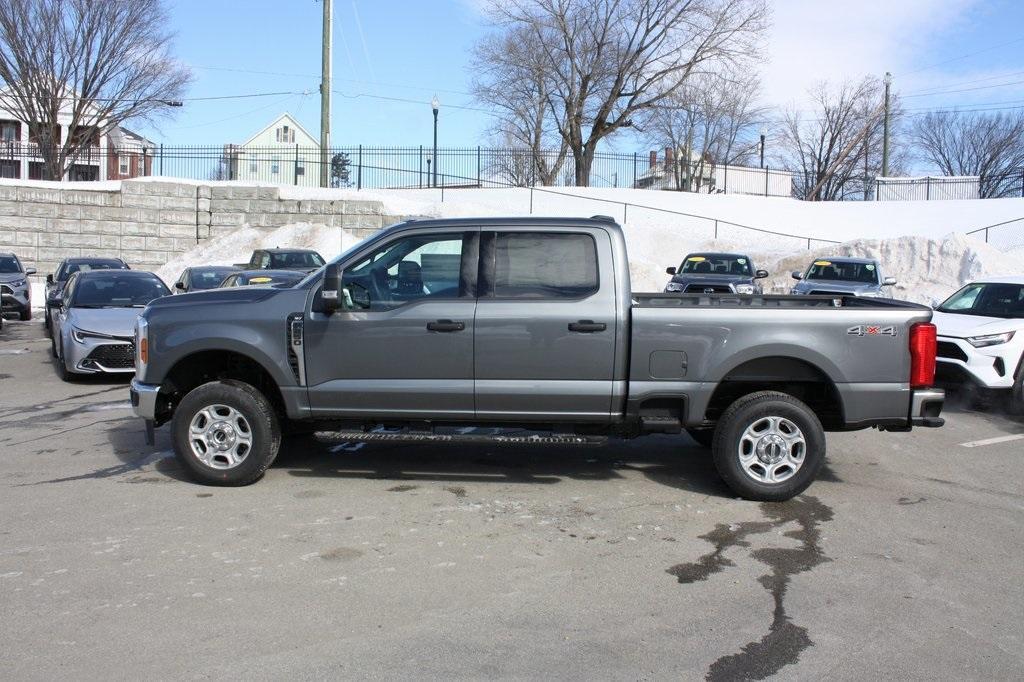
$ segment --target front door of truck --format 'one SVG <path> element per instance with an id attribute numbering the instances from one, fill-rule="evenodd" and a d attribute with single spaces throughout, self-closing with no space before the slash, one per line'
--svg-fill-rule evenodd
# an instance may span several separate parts
<path id="1" fill-rule="evenodd" d="M 470 418 L 474 417 L 473 364 L 475 297 L 479 231 L 462 228 L 395 237 L 346 265 L 342 277 L 356 308 L 328 315 L 311 311 L 305 326 L 306 375 L 310 401 L 314 416 L 407 419 Z"/>
<path id="2" fill-rule="evenodd" d="M 501 229 L 481 233 L 481 261 L 475 343 L 476 408 L 479 419 L 551 421 L 605 421 L 610 418 L 616 346 L 616 299 L 609 237 L 603 230 L 584 228 L 528 229 Z"/>

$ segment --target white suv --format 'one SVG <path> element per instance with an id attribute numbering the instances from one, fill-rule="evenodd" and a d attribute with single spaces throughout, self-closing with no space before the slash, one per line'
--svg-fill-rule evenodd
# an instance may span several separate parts
<path id="1" fill-rule="evenodd" d="M 936 308 L 932 321 L 937 327 L 938 353 L 937 361 L 940 376 L 953 381 L 966 379 L 984 388 L 1010 390 L 1011 406 L 1018 412 L 1024 410 L 1023 370 L 1021 360 L 1024 353 L 1024 276 L 983 279 L 967 284 Z"/>

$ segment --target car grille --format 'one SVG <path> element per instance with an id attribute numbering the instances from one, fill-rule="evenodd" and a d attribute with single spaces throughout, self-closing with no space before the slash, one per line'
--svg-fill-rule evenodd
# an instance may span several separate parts
<path id="1" fill-rule="evenodd" d="M 937 344 L 937 357 L 955 359 L 964 362 L 968 362 L 968 357 L 964 351 L 955 343 L 943 341 L 939 341 Z"/>
<path id="2" fill-rule="evenodd" d="M 98 346 L 90 353 L 87 359 L 95 361 L 96 364 L 108 369 L 129 369 L 134 367 L 134 358 L 135 352 L 134 343 L 120 343 L 118 344 L 106 344 Z"/>
<path id="3" fill-rule="evenodd" d="M 712 290 L 708 293 L 724 293 L 726 294 L 733 293 L 731 289 L 728 285 L 712 285 L 692 284 L 688 284 L 685 290 L 685 293 L 705 293 L 705 290 Z"/>
<path id="4" fill-rule="evenodd" d="M 851 295 L 850 292 L 845 292 L 822 290 L 816 290 L 818 289 L 809 291 L 809 295 L 829 296 L 833 297 L 840 296 L 846 296 Z"/>

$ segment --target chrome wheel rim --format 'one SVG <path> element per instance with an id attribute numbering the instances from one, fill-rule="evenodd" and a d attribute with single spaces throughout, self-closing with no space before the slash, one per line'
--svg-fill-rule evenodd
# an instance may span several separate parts
<path id="1" fill-rule="evenodd" d="M 203 464 L 215 469 L 231 469 L 240 465 L 252 450 L 253 434 L 248 420 L 236 408 L 220 404 L 207 406 L 197 411 L 189 425 L 189 441 L 192 452 Z"/>
<path id="2" fill-rule="evenodd" d="M 769 416 L 756 419 L 745 430 L 740 438 L 737 452 L 742 469 L 752 479 L 763 484 L 777 484 L 788 480 L 798 472 L 806 458 L 807 445 L 804 435 L 798 426 L 790 420 L 780 416 Z"/>

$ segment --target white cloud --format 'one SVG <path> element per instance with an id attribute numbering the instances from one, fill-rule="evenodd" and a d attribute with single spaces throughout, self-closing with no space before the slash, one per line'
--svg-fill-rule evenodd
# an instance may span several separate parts
<path id="1" fill-rule="evenodd" d="M 910 74 L 934 58 L 936 41 L 966 19 L 980 0 L 772 0 L 773 19 L 765 51 L 766 63 L 762 69 L 765 100 L 769 103 L 782 106 L 794 103 L 801 107 L 806 101 L 806 89 L 819 81 L 856 80 L 868 74 L 882 75 L 888 70 L 894 74 L 900 87 L 920 89 L 929 85 L 929 74 Z M 901 72 L 910 75 L 901 80 Z"/>

